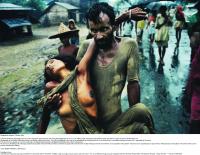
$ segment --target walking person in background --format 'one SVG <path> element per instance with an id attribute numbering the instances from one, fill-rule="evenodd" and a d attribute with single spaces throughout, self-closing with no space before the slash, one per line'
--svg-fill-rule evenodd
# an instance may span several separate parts
<path id="1" fill-rule="evenodd" d="M 148 31 L 150 42 L 150 49 L 152 52 L 153 46 L 153 44 L 155 36 L 155 19 L 156 15 L 155 11 L 153 11 L 149 13 L 147 27 L 145 28 L 149 30 Z"/>
<path id="2" fill-rule="evenodd" d="M 139 20 L 141 21 L 137 21 L 136 23 L 136 27 L 137 41 L 138 43 L 142 43 L 143 32 L 145 25 L 145 20 Z"/>
<path id="3" fill-rule="evenodd" d="M 176 46 L 179 47 L 179 45 L 181 38 L 181 33 L 184 26 L 185 20 L 184 14 L 182 8 L 182 6 L 178 5 L 180 6 L 177 6 L 175 17 L 176 17 L 175 27 L 174 25 L 176 32 L 176 37 L 177 43 L 176 41 Z"/>
<path id="4" fill-rule="evenodd" d="M 159 61 L 161 65 L 164 65 L 164 58 L 166 50 L 167 46 L 168 48 L 169 34 L 168 21 L 168 17 L 166 13 L 167 8 L 165 6 L 161 6 L 159 10 L 159 13 L 156 18 L 155 28 L 156 28 L 155 40 L 157 44 L 158 47 L 159 57 L 160 58 Z"/>
<path id="5" fill-rule="evenodd" d="M 75 57 L 76 57 L 78 49 L 79 48 L 75 45 L 69 43 L 71 42 L 69 41 L 72 36 L 75 36 L 73 35 L 79 31 L 80 30 L 74 29 L 75 30 L 70 30 L 67 26 L 62 23 L 61 23 L 58 29 L 58 34 L 50 36 L 49 39 L 52 39 L 59 38 L 62 44 L 58 48 L 59 55 L 67 55 L 67 56 L 69 55 Z"/>
<path id="6" fill-rule="evenodd" d="M 128 20 L 127 21 L 123 23 L 123 36 L 126 37 L 132 37 L 132 32 L 133 26 L 134 24 L 133 23 L 130 19 Z"/>
<path id="7" fill-rule="evenodd" d="M 78 31 L 76 31 L 73 35 L 70 40 L 72 45 L 74 45 L 78 46 L 79 44 L 79 35 Z M 77 30 L 77 26 L 76 25 L 74 19 L 69 19 L 68 24 L 68 28 L 71 30 Z"/>

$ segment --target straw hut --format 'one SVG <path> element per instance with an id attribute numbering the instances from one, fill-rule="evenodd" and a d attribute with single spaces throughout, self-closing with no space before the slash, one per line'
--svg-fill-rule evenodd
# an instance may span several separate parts
<path id="1" fill-rule="evenodd" d="M 78 16 L 77 18 L 79 8 L 68 3 L 54 2 L 46 8 L 43 14 L 39 20 L 42 25 L 46 26 L 53 25 L 57 25 L 62 22 L 66 23 L 68 20 L 69 19 L 73 18 L 76 22 L 78 18 Z"/>
<path id="2" fill-rule="evenodd" d="M 75 6 L 79 8 L 79 11 L 77 11 L 76 22 L 80 22 L 85 23 L 85 14 L 88 10 L 93 4 L 102 1 L 100 0 L 58 0 L 59 2 L 68 3 Z M 73 19 L 75 19 L 74 17 Z"/>

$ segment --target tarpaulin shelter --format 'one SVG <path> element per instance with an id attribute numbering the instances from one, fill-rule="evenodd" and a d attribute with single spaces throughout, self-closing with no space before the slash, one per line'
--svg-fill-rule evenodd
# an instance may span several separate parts
<path id="1" fill-rule="evenodd" d="M 131 8 L 130 6 L 131 9 L 136 7 L 145 8 L 146 6 L 147 5 L 152 2 L 156 2 L 159 0 L 139 0 L 141 1 L 137 1 L 133 2 Z"/>
<path id="2" fill-rule="evenodd" d="M 158 1 L 156 2 L 152 2 L 147 5 L 146 6 L 147 9 L 152 10 L 160 10 L 158 9 L 162 6 L 164 6 L 168 7 L 175 6 L 178 4 L 176 2 L 170 1 Z"/>
<path id="3" fill-rule="evenodd" d="M 24 32 L 24 29 L 22 28 L 26 27 L 27 29 L 27 33 L 28 35 L 32 35 L 32 31 L 31 26 L 32 24 L 30 20 L 30 12 L 34 10 L 34 9 L 26 7 L 18 6 L 20 5 L 15 5 L 11 3 L 0 3 L 0 34 L 1 38 L 8 36 L 10 34 L 18 34 Z"/>

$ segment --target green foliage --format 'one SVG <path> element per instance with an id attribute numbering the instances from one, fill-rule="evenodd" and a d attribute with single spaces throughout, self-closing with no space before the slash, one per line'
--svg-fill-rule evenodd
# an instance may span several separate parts
<path id="1" fill-rule="evenodd" d="M 18 5 L 24 5 L 26 2 L 26 0 L 0 0 L 0 3 L 12 3 Z"/>
<path id="2" fill-rule="evenodd" d="M 42 11 L 45 7 L 44 1 L 42 0 L 26 0 L 27 2 L 26 1 L 26 6 L 32 7 L 33 8 L 39 11 Z"/>
<path id="3" fill-rule="evenodd" d="M 45 7 L 44 1 L 42 0 L 0 0 L 0 3 L 12 3 L 18 5 L 25 6 L 26 7 L 30 7 L 35 9 L 39 11 L 42 11 Z"/>

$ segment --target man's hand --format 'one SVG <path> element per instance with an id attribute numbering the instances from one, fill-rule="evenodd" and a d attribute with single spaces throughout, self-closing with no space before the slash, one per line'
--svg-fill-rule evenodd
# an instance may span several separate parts
<path id="1" fill-rule="evenodd" d="M 136 7 L 138 8 L 130 9 L 130 10 L 125 12 L 120 15 L 115 19 L 114 30 L 116 30 L 119 25 L 124 22 L 128 20 L 133 20 L 137 21 L 145 19 L 147 19 L 147 13 L 142 10 L 143 9 Z"/>
<path id="2" fill-rule="evenodd" d="M 50 113 L 54 111 L 57 111 L 60 106 L 62 102 L 62 97 L 58 92 L 57 94 L 53 94 L 55 95 L 49 97 L 47 100 L 47 101 L 44 106 L 44 110 L 48 110 L 49 113 L 50 111 Z"/>
<path id="3" fill-rule="evenodd" d="M 131 9 L 127 12 L 129 13 L 129 18 L 131 18 L 133 20 L 137 21 L 145 19 L 147 19 L 147 15 L 146 17 L 147 13 L 142 10 L 142 9 L 138 7 L 136 8 Z"/>

